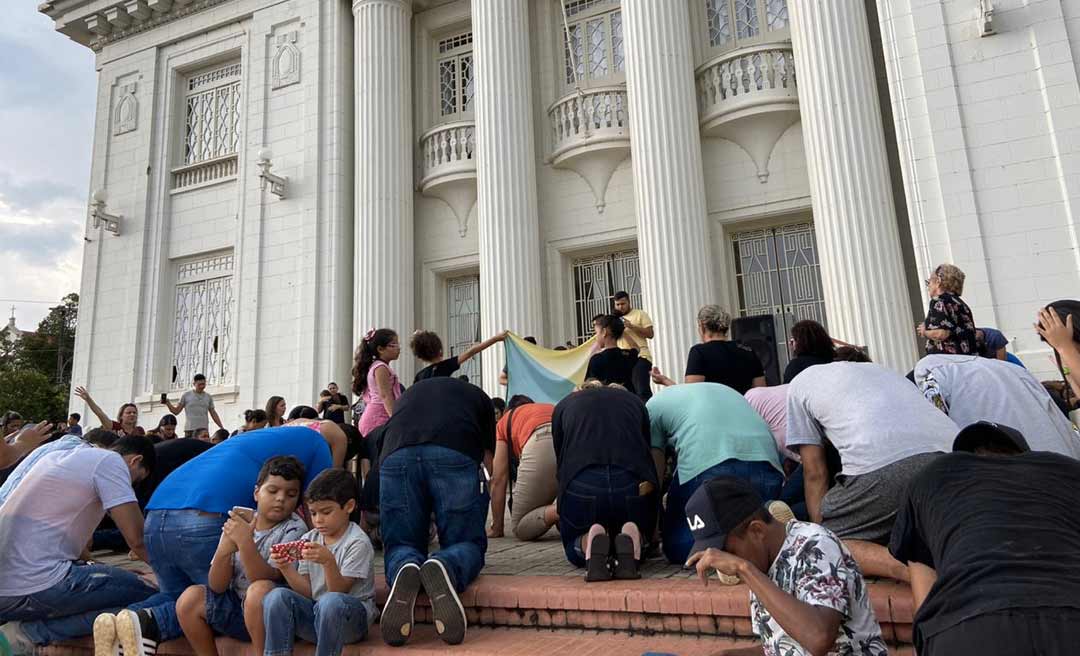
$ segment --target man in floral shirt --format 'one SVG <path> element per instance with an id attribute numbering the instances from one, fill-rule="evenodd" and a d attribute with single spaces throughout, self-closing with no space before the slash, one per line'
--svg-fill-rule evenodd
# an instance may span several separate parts
<path id="1" fill-rule="evenodd" d="M 712 569 L 725 576 L 735 576 L 750 587 L 751 614 L 755 633 L 762 639 L 762 646 L 720 652 L 727 656 L 759 656 L 764 651 L 765 656 L 795 656 L 826 654 L 842 656 L 881 656 L 889 653 L 870 603 L 867 587 L 856 561 L 834 534 L 818 524 L 791 521 L 785 525 L 773 519 L 753 487 L 747 482 L 733 477 L 719 477 L 701 486 L 686 505 L 687 519 L 695 540 L 687 566 L 695 566 L 704 583 Z"/>

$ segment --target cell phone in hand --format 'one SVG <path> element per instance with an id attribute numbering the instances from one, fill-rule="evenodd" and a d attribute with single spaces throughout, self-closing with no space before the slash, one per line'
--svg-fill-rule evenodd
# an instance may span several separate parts
<path id="1" fill-rule="evenodd" d="M 246 522 L 250 523 L 254 520 L 255 510 L 251 508 L 242 506 L 234 506 L 230 511 L 243 518 Z"/>
<path id="2" fill-rule="evenodd" d="M 163 405 L 167 402 L 167 394 L 163 392 L 160 396 L 160 400 Z"/>
<path id="3" fill-rule="evenodd" d="M 279 560 L 283 560 L 288 563 L 296 562 L 302 560 L 302 550 L 307 541 L 304 540 L 296 540 L 294 541 L 276 544 L 271 546 L 271 554 Z"/>

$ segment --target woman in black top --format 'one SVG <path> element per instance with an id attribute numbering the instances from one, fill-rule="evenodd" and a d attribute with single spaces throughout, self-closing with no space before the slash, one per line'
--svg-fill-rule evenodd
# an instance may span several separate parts
<path id="1" fill-rule="evenodd" d="M 613 383 L 619 384 L 636 395 L 633 379 L 633 371 L 639 356 L 637 349 L 619 349 L 617 343 L 624 331 L 624 326 L 620 317 L 613 315 L 603 315 L 593 319 L 597 332 L 597 342 L 601 350 L 596 353 L 590 358 L 585 376 L 586 380 L 595 379 L 606 385 Z"/>
<path id="2" fill-rule="evenodd" d="M 443 359 L 443 345 L 440 337 L 435 332 L 418 330 L 414 333 L 410 342 L 411 349 L 416 357 L 428 364 L 415 375 L 414 384 L 426 379 L 436 377 L 449 377 L 459 370 L 462 365 L 470 359 L 495 344 L 504 341 L 507 335 L 505 331 L 485 341 L 471 347 L 459 355 Z"/>
<path id="3" fill-rule="evenodd" d="M 729 340 L 730 314 L 717 305 L 705 305 L 699 309 L 697 317 L 699 334 L 702 342 L 691 348 L 688 358 L 684 379 L 684 383 L 712 382 L 726 385 L 743 394 L 752 387 L 762 387 L 767 385 L 761 362 L 751 350 Z M 677 384 L 654 367 L 652 378 L 655 383 L 663 385 Z"/>
<path id="4" fill-rule="evenodd" d="M 978 350 L 976 328 L 970 308 L 961 298 L 965 275 L 957 266 L 948 264 L 938 265 L 926 282 L 930 301 L 926 319 L 916 327 L 918 334 L 926 339 L 926 354 L 976 354 Z"/>
<path id="5" fill-rule="evenodd" d="M 791 330 L 791 338 L 789 342 L 792 357 L 784 371 L 783 383 L 788 384 L 800 373 L 807 368 L 815 365 L 832 363 L 835 357 L 835 349 L 833 341 L 823 326 L 814 320 L 804 320 L 796 323 Z"/>

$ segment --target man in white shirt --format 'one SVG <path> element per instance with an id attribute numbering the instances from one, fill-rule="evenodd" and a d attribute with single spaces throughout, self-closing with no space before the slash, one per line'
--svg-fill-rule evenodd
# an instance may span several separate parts
<path id="1" fill-rule="evenodd" d="M 14 654 L 31 654 L 34 647 L 92 634 L 93 622 L 100 613 L 146 599 L 157 591 L 132 572 L 101 564 L 86 564 L 84 553 L 95 528 L 108 511 L 132 551 L 142 560 L 149 561 L 143 542 L 143 518 L 132 486 L 148 476 L 156 463 L 153 443 L 143 436 L 129 436 L 119 439 L 111 449 L 80 448 L 50 453 L 42 458 L 14 490 L 0 509 L 0 550 L 4 562 L 0 588 L 0 632 Z"/>
<path id="2" fill-rule="evenodd" d="M 215 409 L 212 395 L 206 392 L 206 379 L 203 374 L 199 373 L 193 377 L 193 389 L 184 392 L 177 405 L 173 405 L 163 393 L 162 401 L 173 415 L 179 415 L 181 411 L 185 411 L 185 437 L 194 437 L 196 432 L 202 429 L 209 431 L 209 414 L 220 429 L 224 429 L 223 424 Z"/>

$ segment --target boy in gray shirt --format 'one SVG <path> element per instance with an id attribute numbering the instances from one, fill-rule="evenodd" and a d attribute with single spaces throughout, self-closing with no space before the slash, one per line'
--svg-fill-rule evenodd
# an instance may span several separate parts
<path id="1" fill-rule="evenodd" d="M 185 635 L 197 653 L 214 653 L 214 635 L 219 634 L 254 643 L 256 653 L 262 654 L 264 635 L 261 612 L 253 614 L 259 621 L 245 624 L 245 607 L 259 608 L 265 594 L 281 584 L 281 572 L 269 563 L 272 545 L 299 539 L 307 530 L 306 524 L 294 512 L 297 507 L 305 474 L 304 466 L 293 456 L 277 456 L 266 461 L 259 474 L 255 490 L 256 513 L 251 517 L 249 509 L 234 509 L 223 527 L 219 545 L 211 563 L 207 586 L 197 585 L 189 587 L 177 601 L 177 615 Z"/>
<path id="2" fill-rule="evenodd" d="M 322 471 L 308 486 L 306 501 L 314 529 L 303 536 L 304 543 L 297 566 L 289 556 L 273 554 L 274 564 L 280 569 L 289 587 L 280 587 L 269 592 L 263 600 L 263 617 L 266 634 L 265 653 L 281 654 L 291 653 L 296 635 L 316 645 L 316 656 L 340 655 L 344 645 L 362 640 L 376 617 L 374 602 L 374 550 L 366 534 L 348 518 L 356 505 L 356 483 L 351 474 L 341 468 Z"/>
<path id="3" fill-rule="evenodd" d="M 197 431 L 204 429 L 209 430 L 209 420 L 211 416 L 219 428 L 224 429 L 223 424 L 215 409 L 212 395 L 204 391 L 207 385 L 205 376 L 200 373 L 193 376 L 193 389 L 185 391 L 176 405 L 172 404 L 163 393 L 162 400 L 172 414 L 177 415 L 185 411 L 185 426 L 184 433 L 185 437 L 193 437 Z"/>

